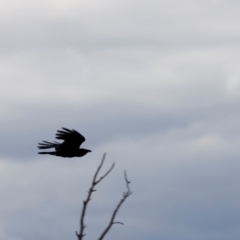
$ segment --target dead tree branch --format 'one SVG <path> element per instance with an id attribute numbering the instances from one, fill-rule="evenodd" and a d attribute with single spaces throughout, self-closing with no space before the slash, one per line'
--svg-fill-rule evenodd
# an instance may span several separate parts
<path id="1" fill-rule="evenodd" d="M 111 172 L 115 165 L 115 163 L 113 163 L 110 169 L 102 176 L 97 180 L 98 174 L 102 167 L 105 160 L 106 154 L 105 152 L 102 159 L 102 160 L 94 175 L 92 183 L 90 189 L 89 189 L 87 197 L 85 201 L 83 201 L 83 205 L 80 220 L 80 229 L 79 234 L 76 230 L 76 234 L 78 238 L 78 240 L 82 240 L 83 238 L 86 234 L 84 234 L 84 230 L 86 227 L 85 222 L 84 224 L 84 219 L 86 212 L 87 206 L 91 198 L 92 193 L 96 191 L 97 190 L 93 188 L 99 183 Z"/>
<path id="2" fill-rule="evenodd" d="M 132 193 L 129 186 L 130 182 L 127 177 L 127 174 L 125 169 L 124 174 L 125 181 L 126 183 L 127 191 L 123 193 L 123 197 L 118 204 L 113 212 L 112 216 L 111 217 L 110 221 L 106 228 L 103 232 L 98 239 L 98 240 L 102 240 L 108 232 L 114 223 L 115 224 L 120 224 L 124 225 L 123 224 L 122 222 L 114 222 L 116 215 L 119 209 L 123 203 L 126 199 L 128 197 L 132 194 Z"/>

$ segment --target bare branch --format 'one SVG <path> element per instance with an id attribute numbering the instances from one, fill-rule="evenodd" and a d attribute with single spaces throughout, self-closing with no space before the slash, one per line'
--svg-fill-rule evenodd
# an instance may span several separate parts
<path id="1" fill-rule="evenodd" d="M 116 215 L 121 206 L 128 196 L 129 197 L 132 193 L 129 186 L 130 182 L 127 177 L 127 174 L 125 169 L 124 173 L 125 183 L 126 181 L 127 192 L 125 192 L 123 193 L 123 197 L 118 204 L 114 210 L 109 223 L 106 228 L 103 232 L 98 239 L 98 240 L 102 240 L 108 232 L 112 226 L 113 224 L 117 224 L 118 223 L 123 225 L 123 223 L 121 222 L 114 222 Z"/>
<path id="2" fill-rule="evenodd" d="M 91 198 L 92 193 L 96 191 L 97 190 L 93 188 L 111 172 L 115 165 L 115 163 L 113 163 L 111 167 L 103 176 L 98 179 L 100 180 L 96 180 L 98 176 L 98 174 L 102 167 L 106 157 L 106 153 L 104 153 L 102 160 L 94 175 L 92 183 L 90 189 L 89 189 L 87 197 L 85 201 L 83 201 L 83 206 L 80 219 L 80 229 L 79 234 L 76 230 L 76 234 L 78 238 L 78 240 L 82 240 L 83 238 L 86 234 L 84 234 L 84 230 L 86 227 L 86 225 L 84 223 L 84 219 L 86 212 L 87 206 Z"/>
<path id="3" fill-rule="evenodd" d="M 130 192 L 129 184 L 132 183 L 128 180 L 126 170 L 124 170 L 124 176 L 126 184 L 126 186 L 129 192 Z"/>
<path id="4" fill-rule="evenodd" d="M 100 182 L 101 182 L 101 180 L 105 178 L 111 171 L 114 167 L 115 165 L 115 163 L 113 163 L 111 167 L 99 180 L 94 183 L 97 184 Z"/>

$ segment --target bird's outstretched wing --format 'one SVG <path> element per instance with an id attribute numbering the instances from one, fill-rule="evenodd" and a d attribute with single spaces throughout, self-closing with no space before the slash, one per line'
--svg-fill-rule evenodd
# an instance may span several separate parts
<path id="1" fill-rule="evenodd" d="M 81 134 L 74 130 L 70 130 L 66 128 L 62 127 L 63 130 L 58 130 L 56 134 L 56 139 L 60 139 L 65 141 L 61 144 L 61 149 L 66 150 L 68 150 L 73 149 L 71 150 L 79 149 L 80 145 L 85 141 L 85 139 Z"/>

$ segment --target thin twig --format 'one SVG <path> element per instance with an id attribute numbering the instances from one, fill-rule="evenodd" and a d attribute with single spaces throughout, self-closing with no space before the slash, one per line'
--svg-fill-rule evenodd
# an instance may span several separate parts
<path id="1" fill-rule="evenodd" d="M 118 204 L 113 212 L 112 216 L 111 217 L 110 221 L 106 228 L 103 232 L 98 239 L 98 240 L 102 240 L 108 232 L 112 226 L 114 224 L 118 224 L 118 223 L 123 225 L 123 223 L 121 222 L 114 222 L 114 220 L 119 209 L 123 203 L 126 199 L 128 197 L 132 194 L 132 193 L 129 186 L 130 182 L 127 177 L 127 174 L 125 169 L 124 173 L 125 183 L 126 181 L 127 192 L 125 192 L 123 193 L 123 197 Z"/>
<path id="2" fill-rule="evenodd" d="M 124 223 L 120 222 L 113 222 L 113 224 L 119 224 L 124 225 Z"/>
<path id="3" fill-rule="evenodd" d="M 82 240 L 83 238 L 86 234 L 84 234 L 84 230 L 86 227 L 86 225 L 84 223 L 84 219 L 86 212 L 87 206 L 91 198 L 92 193 L 96 191 L 97 190 L 93 188 L 102 180 L 111 172 L 115 165 L 115 163 L 113 163 L 111 167 L 103 176 L 98 179 L 100 180 L 96 180 L 99 172 L 101 169 L 105 160 L 106 154 L 105 152 L 102 159 L 102 160 L 94 175 L 92 183 L 90 189 L 89 189 L 87 197 L 85 201 L 83 201 L 83 206 L 80 219 L 80 229 L 79 234 L 76 230 L 76 234 L 78 238 L 78 240 Z"/>

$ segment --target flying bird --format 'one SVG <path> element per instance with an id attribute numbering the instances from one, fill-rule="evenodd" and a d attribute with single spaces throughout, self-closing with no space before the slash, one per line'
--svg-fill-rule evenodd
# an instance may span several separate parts
<path id="1" fill-rule="evenodd" d="M 80 148 L 81 144 L 85 141 L 85 138 L 81 134 L 74 130 L 70 130 L 66 128 L 62 127 L 63 130 L 58 130 L 56 134 L 56 139 L 65 140 L 61 143 L 55 142 L 42 141 L 42 143 L 39 143 L 38 146 L 39 149 L 44 149 L 55 148 L 55 151 L 49 152 L 38 152 L 38 154 L 48 154 L 62 157 L 66 157 L 70 158 L 75 157 L 81 157 L 85 155 L 89 152 L 91 152 L 91 150 Z"/>

